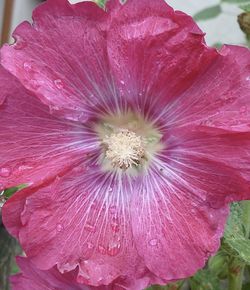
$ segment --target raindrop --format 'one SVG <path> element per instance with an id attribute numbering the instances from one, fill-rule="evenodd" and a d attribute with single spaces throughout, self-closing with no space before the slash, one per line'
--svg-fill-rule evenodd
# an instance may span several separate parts
<path id="1" fill-rule="evenodd" d="M 113 222 L 112 221 L 111 226 L 112 231 L 117 233 L 118 231 L 119 233 L 120 228 L 119 227 L 119 223 L 117 222 Z"/>
<path id="2" fill-rule="evenodd" d="M 83 245 L 83 250 L 82 254 L 83 258 L 84 259 L 86 260 L 90 258 L 94 250 L 94 246 L 92 242 L 88 242 Z"/>
<path id="3" fill-rule="evenodd" d="M 108 190 L 108 192 L 112 192 L 113 190 L 113 188 L 111 186 Z"/>
<path id="4" fill-rule="evenodd" d="M 29 72 L 30 71 L 32 70 L 32 65 L 30 63 L 26 62 L 24 62 L 23 66 L 25 71 Z"/>
<path id="5" fill-rule="evenodd" d="M 152 246 L 156 246 L 158 244 L 158 240 L 156 239 L 152 239 L 149 241 L 149 245 Z"/>
<path id="6" fill-rule="evenodd" d="M 240 109 L 240 113 L 243 114 L 247 112 L 247 107 L 246 106 L 242 106 Z"/>
<path id="7" fill-rule="evenodd" d="M 96 229 L 95 225 L 90 225 L 92 224 L 87 223 L 84 227 L 85 230 L 93 233 L 97 230 Z"/>
<path id="8" fill-rule="evenodd" d="M 89 249 L 93 249 L 94 247 L 94 245 L 90 242 L 87 243 L 87 248 Z"/>
<path id="9" fill-rule="evenodd" d="M 246 77 L 246 80 L 249 81 L 250 81 L 250 76 Z"/>
<path id="10" fill-rule="evenodd" d="M 120 251 L 121 245 L 119 241 L 113 241 L 109 243 L 107 251 L 108 255 L 113 256 L 119 255 L 118 254 Z"/>
<path id="11" fill-rule="evenodd" d="M 117 207 L 114 205 L 113 205 L 109 207 L 110 213 L 112 214 L 116 214 L 117 212 Z"/>
<path id="12" fill-rule="evenodd" d="M 125 84 L 124 80 L 121 80 L 120 82 L 123 86 Z"/>
<path id="13" fill-rule="evenodd" d="M 59 224 L 58 224 L 56 228 L 58 232 L 60 232 L 64 229 L 63 225 Z"/>
<path id="14" fill-rule="evenodd" d="M 107 252 L 105 247 L 101 245 L 98 246 L 98 251 L 103 255 L 107 254 L 105 253 Z"/>
<path id="15" fill-rule="evenodd" d="M 8 167 L 4 167 L 0 169 L 0 176 L 5 177 L 9 177 L 11 174 L 11 169 Z"/>
<path id="16" fill-rule="evenodd" d="M 81 112 L 77 118 L 78 121 L 83 123 L 87 121 L 89 118 L 88 114 L 84 113 L 86 112 Z"/>
<path id="17" fill-rule="evenodd" d="M 37 89 L 39 86 L 39 82 L 38 81 L 33 79 L 34 80 L 30 80 L 30 84 L 33 89 Z"/>
<path id="18" fill-rule="evenodd" d="M 56 79 L 54 82 L 55 86 L 59 89 L 62 89 L 63 87 L 63 81 L 60 79 Z"/>

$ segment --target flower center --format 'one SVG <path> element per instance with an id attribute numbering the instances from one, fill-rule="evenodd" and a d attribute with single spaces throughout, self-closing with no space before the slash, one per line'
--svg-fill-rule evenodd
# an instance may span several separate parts
<path id="1" fill-rule="evenodd" d="M 163 144 L 161 142 L 162 134 L 153 124 L 142 116 L 138 114 L 129 111 L 125 113 L 116 113 L 103 116 L 95 126 L 95 130 L 100 139 L 100 153 L 98 161 L 103 171 L 122 173 L 131 176 L 136 176 L 146 171 L 149 167 L 155 155 L 163 148 Z"/>
<path id="2" fill-rule="evenodd" d="M 116 132 L 111 134 L 111 135 L 106 137 L 103 141 L 104 145 L 106 148 L 106 157 L 111 163 L 113 167 L 121 168 L 125 170 L 132 167 L 132 166 L 136 166 L 140 165 L 142 160 L 145 156 L 145 151 L 144 146 L 145 146 L 143 138 L 135 133 L 127 129 L 121 129 Z"/>

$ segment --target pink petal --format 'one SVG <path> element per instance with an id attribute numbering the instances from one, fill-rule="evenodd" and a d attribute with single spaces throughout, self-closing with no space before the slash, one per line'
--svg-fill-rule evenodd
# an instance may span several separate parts
<path id="1" fill-rule="evenodd" d="M 139 255 L 143 257 L 146 265 L 154 274 L 166 280 L 172 280 L 184 278 L 193 275 L 196 271 L 204 266 L 207 259 L 218 250 L 220 243 L 229 209 L 225 201 L 225 196 L 230 195 L 234 191 L 246 190 L 246 187 L 241 179 L 233 175 L 235 172 L 223 165 L 204 159 L 192 158 L 188 164 L 181 161 L 172 161 L 170 157 L 167 164 L 163 162 L 149 174 L 133 196 L 132 211 L 131 209 L 134 237 Z"/>
<path id="2" fill-rule="evenodd" d="M 40 270 L 27 258 L 17 257 L 17 264 L 21 269 L 22 273 L 20 273 L 11 277 L 12 290 L 56 290 L 60 289 L 75 290 L 89 290 L 92 288 L 82 285 L 78 284 L 74 281 L 74 277 L 76 273 L 61 274 L 55 267 L 49 270 L 45 271 Z"/>
<path id="3" fill-rule="evenodd" d="M 236 173 L 248 181 L 250 181 L 250 132 L 235 132 L 227 131 L 215 128 L 203 127 L 194 127 L 196 128 L 184 127 L 172 130 L 171 136 L 168 140 L 168 154 L 175 154 L 175 159 L 187 154 L 190 158 L 200 156 L 209 160 L 219 162 L 224 164 L 235 170 Z M 227 195 L 228 201 L 233 201 L 250 198 L 248 190 L 246 192 L 242 191 L 233 196 Z"/>
<path id="4" fill-rule="evenodd" d="M 168 105 L 162 113 L 163 114 L 168 127 L 186 126 L 189 124 L 202 124 L 208 126 L 217 127 L 235 131 L 249 131 L 250 125 L 250 72 L 250 51 L 246 48 L 234 46 L 226 46 L 222 48 L 219 56 L 212 64 L 207 71 L 199 76 L 194 84 L 189 89 L 173 102 Z"/>
<path id="5" fill-rule="evenodd" d="M 77 271 L 72 271 L 68 273 L 62 274 L 54 267 L 46 271 L 38 269 L 28 258 L 17 257 L 17 263 L 20 268 L 22 272 L 18 274 L 11 277 L 12 290 L 69 290 L 120 290 L 129 289 L 134 290 L 143 289 L 146 285 L 138 283 L 135 288 L 129 286 L 131 285 L 124 284 L 120 284 L 120 281 L 117 281 L 113 284 L 107 286 L 103 285 L 98 287 L 89 286 L 77 283 L 76 280 Z"/>
<path id="6" fill-rule="evenodd" d="M 78 282 L 96 286 L 115 282 L 119 285 L 125 285 L 134 290 L 146 288 L 150 282 L 157 283 L 159 279 L 155 275 L 150 273 L 137 253 L 131 229 L 130 212 L 130 198 L 131 194 L 125 181 L 121 184 L 109 174 L 100 172 L 99 168 L 92 168 L 76 167 L 72 172 L 61 178 L 57 178 L 51 185 L 35 189 L 30 188 L 21 191 L 8 200 L 3 207 L 3 216 L 4 224 L 11 233 L 18 237 L 26 253 L 38 267 L 45 270 L 51 268 L 56 264 L 61 272 L 72 270 L 79 266 Z"/>
<path id="7" fill-rule="evenodd" d="M 2 65 L 19 79 L 25 87 L 34 93 L 57 114 L 62 115 L 67 118 L 84 122 L 93 114 L 93 110 L 107 110 L 108 108 L 106 101 L 114 95 L 106 51 L 106 42 L 105 25 L 107 14 L 94 3 L 85 2 L 74 5 L 69 4 L 67 0 L 50 0 L 40 6 L 34 11 L 33 16 L 34 21 L 31 26 L 27 21 L 18 26 L 13 35 L 17 41 L 15 44 L 10 46 L 6 45 L 1 49 Z"/>
<path id="8" fill-rule="evenodd" d="M 187 89 L 201 73 L 205 71 L 218 54 L 215 50 L 207 47 L 204 41 L 204 35 L 192 19 L 192 18 L 179 11 L 175 12 L 163 0 L 149 1 L 145 0 L 141 1 L 133 0 L 129 0 L 116 12 L 111 21 L 111 26 L 108 32 L 108 52 L 110 64 L 116 78 L 116 84 L 127 99 L 130 98 L 134 102 L 139 99 L 137 106 L 141 109 L 146 109 L 151 110 L 153 105 L 158 101 L 158 106 L 161 97 L 164 104 Z"/>
<path id="9" fill-rule="evenodd" d="M 2 189 L 23 184 L 38 184 L 54 177 L 66 171 L 85 159 L 85 154 L 93 149 L 96 145 L 96 140 L 88 129 L 79 124 L 73 122 L 61 120 L 52 116 L 49 112 L 48 108 L 40 102 L 37 98 L 30 94 L 10 75 L 1 70 L 0 73 L 0 83 L 1 91 L 7 93 L 7 98 L 0 108 L 0 183 Z M 84 142 L 89 138 L 89 143 Z"/>

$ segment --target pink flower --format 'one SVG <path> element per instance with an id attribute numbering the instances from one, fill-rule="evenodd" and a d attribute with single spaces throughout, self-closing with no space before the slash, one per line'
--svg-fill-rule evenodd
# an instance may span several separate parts
<path id="1" fill-rule="evenodd" d="M 18 238 L 31 262 L 41 270 L 47 270 L 57 266 L 61 274 L 78 268 L 77 282 L 95 286 L 107 285 L 118 279 L 126 280 L 126 289 L 142 289 L 152 283 L 164 284 L 172 280 L 189 276 L 204 265 L 208 257 L 217 251 L 229 210 L 229 202 L 250 198 L 249 184 L 250 156 L 250 52 L 245 48 L 234 46 L 225 46 L 219 51 L 207 47 L 204 41 L 204 35 L 190 17 L 169 7 L 163 0 L 129 0 L 123 6 L 116 0 L 108 1 L 106 12 L 89 2 L 71 5 L 65 0 L 49 0 L 34 11 L 32 25 L 24 21 L 15 31 L 16 44 L 2 47 L 1 64 L 10 72 L 19 79 L 20 83 L 5 72 L 1 70 L 0 153 L 0 182 L 4 188 L 27 183 L 29 187 L 18 192 L 3 207 L 4 222 L 9 231 Z"/>

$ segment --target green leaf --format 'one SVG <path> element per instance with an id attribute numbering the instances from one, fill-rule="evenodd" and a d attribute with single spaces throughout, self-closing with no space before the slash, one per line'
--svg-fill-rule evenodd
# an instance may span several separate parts
<path id="1" fill-rule="evenodd" d="M 195 276 L 190 279 L 190 284 L 191 290 L 220 290 L 220 281 L 213 272 L 208 269 L 204 269 L 197 272 Z"/>
<path id="2" fill-rule="evenodd" d="M 240 4 L 240 8 L 246 12 L 250 12 L 250 2 L 249 4 L 241 5 Z"/>
<path id="3" fill-rule="evenodd" d="M 230 3 L 234 4 L 249 3 L 250 1 L 250 0 L 221 0 L 221 2 Z"/>
<path id="4" fill-rule="evenodd" d="M 220 5 L 216 5 L 205 9 L 201 11 L 194 15 L 194 18 L 196 21 L 205 20 L 211 19 L 217 17 L 222 11 L 222 10 Z"/>
<path id="5" fill-rule="evenodd" d="M 29 185 L 25 184 L 21 184 L 23 185 L 19 185 L 19 186 L 6 189 L 3 193 L 3 196 L 7 199 L 9 199 L 13 194 L 19 190 L 20 190 L 27 187 Z"/>
<path id="6" fill-rule="evenodd" d="M 158 285 L 152 286 L 146 289 L 149 290 L 181 290 L 181 289 L 185 282 L 185 280 L 180 280 L 180 281 L 173 283 L 171 283 L 165 286 L 160 286 Z"/>
<path id="7" fill-rule="evenodd" d="M 211 272 L 212 273 L 217 276 L 221 279 L 225 279 L 227 277 L 228 273 L 228 268 L 229 256 L 223 251 L 219 251 L 216 255 L 211 257 L 208 262 L 208 268 Z"/>
<path id="8" fill-rule="evenodd" d="M 243 208 L 246 203 L 235 203 L 231 205 L 231 213 L 227 225 L 224 236 L 223 243 L 223 249 L 230 254 L 230 256 L 234 257 L 247 264 L 250 265 L 250 241 L 248 237 L 246 237 L 248 230 L 242 221 L 244 221 Z"/>
<path id="9" fill-rule="evenodd" d="M 106 0 L 95 0 L 95 1 L 100 7 L 104 7 L 106 2 Z"/>

